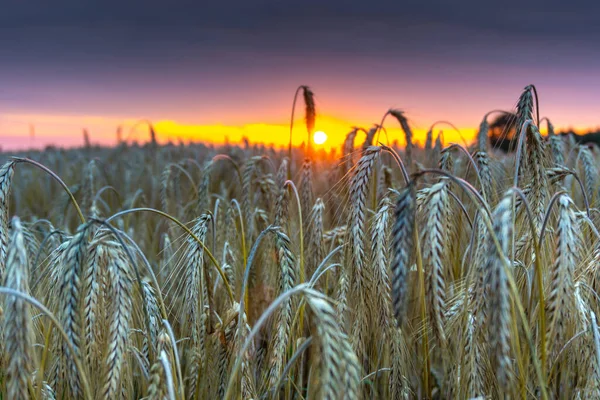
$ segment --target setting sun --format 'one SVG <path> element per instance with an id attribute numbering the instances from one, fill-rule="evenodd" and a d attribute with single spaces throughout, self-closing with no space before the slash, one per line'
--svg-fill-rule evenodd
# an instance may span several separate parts
<path id="1" fill-rule="evenodd" d="M 327 139 L 327 135 L 322 131 L 316 131 L 313 136 L 313 140 L 315 144 L 320 145 L 324 143 Z"/>

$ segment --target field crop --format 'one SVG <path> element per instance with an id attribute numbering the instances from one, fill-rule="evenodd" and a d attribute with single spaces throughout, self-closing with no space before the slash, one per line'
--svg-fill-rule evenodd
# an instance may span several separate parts
<path id="1" fill-rule="evenodd" d="M 555 134 L 549 119 L 540 119 L 535 88 L 528 85 L 517 99 L 514 153 L 505 154 L 488 145 L 489 115 L 484 116 L 476 142 L 468 147 L 433 138 L 430 129 L 424 147 L 413 144 L 410 122 L 401 110 L 389 110 L 381 123 L 400 125 L 405 135 L 401 148 L 382 144 L 381 128 L 351 130 L 336 157 L 311 147 L 278 150 L 262 146 L 157 145 L 155 135 L 147 146 L 122 144 L 114 148 L 86 147 L 0 156 L 0 218 L 1 390 L 5 399 L 127 398 L 168 399 L 335 399 L 600 398 L 600 331 L 598 326 L 600 267 L 598 148 L 580 145 L 567 136 Z M 301 86 L 307 132 L 314 130 L 315 111 L 312 91 Z"/>

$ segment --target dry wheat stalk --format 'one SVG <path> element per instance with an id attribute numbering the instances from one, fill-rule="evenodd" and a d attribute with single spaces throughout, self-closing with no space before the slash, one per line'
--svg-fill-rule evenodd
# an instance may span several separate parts
<path id="1" fill-rule="evenodd" d="M 412 163 L 412 151 L 413 145 L 412 140 L 413 134 L 411 129 L 405 116 L 403 111 L 392 109 L 388 111 L 390 115 L 394 116 L 400 124 L 405 135 L 406 144 L 405 155 L 407 168 L 410 170 Z"/>
<path id="2" fill-rule="evenodd" d="M 493 179 L 490 167 L 490 157 L 486 151 L 477 151 L 474 156 L 476 162 L 479 169 L 479 175 L 481 179 L 481 189 L 482 193 L 486 199 L 490 202 L 494 194 L 494 186 Z"/>
<path id="3" fill-rule="evenodd" d="M 62 268 L 62 280 L 60 284 L 59 318 L 65 331 L 75 350 L 79 353 L 83 334 L 82 329 L 83 325 L 82 316 L 82 285 L 83 273 L 88 251 L 87 234 L 89 226 L 84 224 L 79 227 L 76 234 L 70 239 L 60 261 Z M 81 394 L 80 378 L 77 372 L 73 358 L 81 354 L 72 354 L 66 344 L 61 344 L 61 381 L 68 384 L 71 396 L 78 398 Z"/>
<path id="4" fill-rule="evenodd" d="M 355 127 L 346 135 L 342 148 L 342 154 L 340 166 L 341 168 L 341 177 L 345 176 L 351 168 L 354 163 L 353 160 L 354 142 L 359 128 Z"/>
<path id="5" fill-rule="evenodd" d="M 302 171 L 300 187 L 301 193 L 301 208 L 305 225 L 309 215 L 311 209 L 313 205 L 313 195 L 314 197 L 313 187 L 312 161 L 308 158 L 304 160 L 302 167 Z"/>
<path id="6" fill-rule="evenodd" d="M 482 152 L 486 152 L 487 148 L 489 128 L 489 124 L 487 121 L 487 113 L 480 123 L 477 135 L 477 143 L 478 151 Z"/>
<path id="7" fill-rule="evenodd" d="M 289 160 L 285 157 L 281 162 L 277 172 L 275 181 L 277 188 L 281 188 L 284 186 L 285 182 L 287 179 L 289 164 Z"/>
<path id="8" fill-rule="evenodd" d="M 556 230 L 556 246 L 554 262 L 550 271 L 549 292 L 547 299 L 547 311 L 546 316 L 548 320 L 547 329 L 547 342 L 549 346 L 549 354 L 554 354 L 559 351 L 567 340 L 567 328 L 572 320 L 571 311 L 575 308 L 574 297 L 575 287 L 573 282 L 575 269 L 578 263 L 577 250 L 579 246 L 579 228 L 572 206 L 572 200 L 566 195 L 561 195 L 558 201 L 558 218 Z"/>
<path id="9" fill-rule="evenodd" d="M 442 347 L 446 347 L 446 335 L 444 331 L 446 308 L 446 288 L 444 266 L 445 261 L 444 252 L 446 248 L 448 232 L 446 228 L 449 209 L 448 198 L 448 182 L 444 180 L 432 186 L 426 204 L 426 225 L 423 232 L 424 266 L 426 273 L 428 309 L 432 329 Z"/>
<path id="10" fill-rule="evenodd" d="M 206 281 L 204 259 L 204 248 L 192 238 L 190 237 L 182 260 L 185 278 L 183 283 L 184 303 L 180 315 L 180 320 L 185 322 L 185 333 L 189 335 L 191 340 L 191 352 L 188 375 L 189 382 L 188 387 L 188 396 L 193 397 L 197 387 L 198 372 L 206 367 L 206 325 L 208 321 L 208 289 Z M 195 221 L 192 231 L 200 241 L 204 242 L 211 216 L 204 214 Z"/>
<path id="11" fill-rule="evenodd" d="M 165 370 L 162 363 L 158 358 L 152 365 L 150 372 L 150 379 L 148 389 L 148 400 L 167 400 L 167 391 L 166 378 L 165 374 L 170 372 Z M 157 346 L 158 354 L 165 352 L 169 352 L 170 342 L 168 335 L 163 331 L 157 336 Z"/>
<path id="12" fill-rule="evenodd" d="M 329 304 L 320 294 L 307 292 L 306 300 L 314 315 L 316 334 L 320 344 L 319 375 L 319 398 L 326 399 L 359 399 L 358 387 L 360 380 L 360 366 L 347 338 L 338 325 L 334 309 Z"/>
<path id="13" fill-rule="evenodd" d="M 565 166 L 564 149 L 564 143 L 561 137 L 556 135 L 552 135 L 549 139 L 550 149 L 551 147 L 551 152 L 555 165 L 561 166 Z"/>
<path id="14" fill-rule="evenodd" d="M 370 147 L 363 154 L 357 165 L 355 174 L 352 180 L 350 188 L 350 195 L 351 211 L 349 224 L 350 228 L 348 242 L 350 258 L 349 272 L 351 296 L 357 299 L 352 336 L 354 347 L 360 360 L 365 360 L 366 352 L 369 321 L 369 316 L 375 312 L 373 299 L 376 294 L 371 292 L 373 277 L 371 268 L 364 269 L 365 259 L 366 222 L 365 214 L 367 197 L 370 185 L 371 172 L 381 150 L 379 147 Z"/>
<path id="15" fill-rule="evenodd" d="M 305 106 L 305 116 L 306 128 L 309 136 L 314 130 L 315 121 L 316 117 L 316 109 L 314 97 L 314 94 L 311 89 L 307 86 L 302 86 L 303 91 L 303 95 Z M 308 142 L 308 146 L 310 146 L 310 139 Z"/>
<path id="16" fill-rule="evenodd" d="M 210 177 L 213 167 L 213 163 L 210 161 L 205 164 L 203 169 L 201 182 L 198 186 L 197 203 L 196 212 L 202 214 L 208 211 L 210 207 L 210 198 L 209 194 L 210 190 Z"/>
<path id="17" fill-rule="evenodd" d="M 490 338 L 490 350 L 493 362 L 494 371 L 500 393 L 508 393 L 510 369 L 510 298 L 508 287 L 508 280 L 505 269 L 508 262 L 507 256 L 509 252 L 512 238 L 512 194 L 508 194 L 500 201 L 493 214 L 493 232 L 501 249 L 498 249 L 492 237 L 488 234 L 487 245 L 487 262 L 484 268 L 486 272 L 485 283 L 489 300 L 486 306 L 488 334 Z"/>
<path id="18" fill-rule="evenodd" d="M 545 170 L 547 166 L 545 155 L 545 145 L 537 128 L 533 125 L 529 125 L 526 136 L 527 152 L 526 162 L 527 168 L 532 174 L 529 178 L 532 185 L 528 197 L 536 223 L 536 229 L 540 229 L 545 213 L 546 204 L 548 199 L 548 185 Z"/>
<path id="19" fill-rule="evenodd" d="M 374 308 L 377 312 L 371 322 L 376 329 L 372 330 L 377 333 L 379 331 L 382 338 L 390 332 L 394 325 L 393 323 L 391 294 L 389 272 L 389 226 L 389 222 L 393 209 L 393 205 L 391 201 L 388 197 L 384 197 L 381 202 L 374 219 L 371 229 L 371 263 L 373 270 L 372 292 L 380 294 L 375 297 L 376 304 Z"/>
<path id="20" fill-rule="evenodd" d="M 517 134 L 520 132 L 526 120 L 533 120 L 533 95 L 532 91 L 533 89 L 533 85 L 527 85 L 523 90 L 518 100 L 517 105 L 517 117 L 516 126 Z"/>
<path id="21" fill-rule="evenodd" d="M 12 177 L 14 173 L 14 162 L 10 161 L 0 167 L 0 280 L 3 280 L 7 254 L 8 242 L 8 227 L 9 205 L 8 203 L 10 194 Z"/>
<path id="22" fill-rule="evenodd" d="M 116 242 L 107 249 L 107 269 L 109 280 L 108 295 L 111 300 L 109 305 L 108 322 L 107 347 L 105 357 L 105 368 L 104 383 L 102 391 L 104 398 L 114 398 L 121 395 L 123 383 L 122 373 L 126 357 L 130 320 L 132 313 L 132 267 L 124 252 Z"/>
<path id="23" fill-rule="evenodd" d="M 161 187 L 160 196 L 162 209 L 166 212 L 169 212 L 170 207 L 169 198 L 169 187 L 171 183 L 172 169 L 170 164 L 165 167 L 161 176 Z"/>
<path id="24" fill-rule="evenodd" d="M 377 199 L 380 201 L 387 195 L 389 190 L 393 185 L 393 179 L 392 168 L 382 165 L 377 185 Z"/>
<path id="25" fill-rule="evenodd" d="M 392 298 L 394 314 L 399 326 L 402 325 L 406 310 L 406 306 L 408 295 L 408 273 L 412 260 L 414 248 L 415 216 L 415 190 L 413 185 L 410 185 L 401 191 L 396 204 L 395 211 L 395 220 L 392 234 L 394 258 L 392 264 Z"/>
<path id="26" fill-rule="evenodd" d="M 4 344 L 6 391 L 8 398 L 15 399 L 29 399 L 28 385 L 32 371 L 36 367 L 34 350 L 33 326 L 28 304 L 21 299 L 13 296 L 6 296 L 4 303 L 4 315 L 3 322 Z M 29 295 L 28 274 L 28 261 L 21 224 L 18 217 L 13 217 L 12 222 L 13 230 L 8 248 L 5 276 L 3 284 L 7 287 Z"/>
<path id="27" fill-rule="evenodd" d="M 285 362 L 285 353 L 289 342 L 294 306 L 292 300 L 287 300 L 280 308 L 275 325 L 275 337 L 272 348 L 271 357 L 271 362 L 269 370 L 269 384 L 272 388 L 277 382 Z M 275 236 L 275 244 L 280 273 L 279 280 L 279 290 L 278 294 L 282 294 L 290 290 L 295 285 L 297 275 L 295 258 L 290 248 L 290 240 L 285 234 L 278 230 L 274 232 Z"/>
<path id="28" fill-rule="evenodd" d="M 373 126 L 366 134 L 365 141 L 363 142 L 362 149 L 363 152 L 367 150 L 369 147 L 373 146 L 373 142 L 375 137 L 375 135 L 378 131 L 378 126 Z"/>
<path id="29" fill-rule="evenodd" d="M 579 157 L 581 161 L 583 172 L 583 176 L 584 186 L 590 200 L 595 198 L 594 194 L 597 189 L 596 182 L 598 173 L 595 161 L 591 151 L 587 146 L 579 146 Z"/>
<path id="30" fill-rule="evenodd" d="M 144 334 L 142 353 L 151 365 L 153 360 L 149 358 L 150 353 L 149 348 L 153 349 L 152 353 L 157 355 L 158 333 L 159 335 L 160 322 L 162 318 L 159 307 L 155 289 L 147 279 L 142 281 L 142 288 L 144 292 L 144 297 L 146 301 L 143 305 L 146 309 L 146 313 L 149 317 L 149 331 Z"/>
<path id="31" fill-rule="evenodd" d="M 432 149 L 433 139 L 433 127 L 429 127 L 431 128 L 426 132 L 426 138 L 424 148 L 426 154 L 429 154 Z"/>
<path id="32" fill-rule="evenodd" d="M 84 314 L 85 350 L 85 357 L 87 365 L 93 370 L 97 370 L 96 362 L 101 354 L 100 347 L 100 343 L 102 340 L 102 331 L 105 325 L 103 319 L 99 316 L 102 314 L 101 307 L 102 299 L 104 290 L 101 275 L 107 263 L 105 245 L 104 247 L 99 239 L 89 247 L 89 254 L 86 260 L 83 278 Z"/>
<path id="33" fill-rule="evenodd" d="M 256 173 L 258 175 L 257 166 L 258 162 L 262 159 L 262 157 L 256 156 L 247 160 L 246 164 L 243 171 L 242 178 L 242 212 L 246 219 L 250 219 L 251 213 L 251 200 L 253 191 L 252 188 L 253 179 Z"/>
<path id="34" fill-rule="evenodd" d="M 317 198 L 309 216 L 309 228 L 307 232 L 307 246 L 305 246 L 305 257 L 307 261 L 307 276 L 311 276 L 320 263 L 324 256 L 323 225 L 324 224 L 323 217 L 325 206 L 321 198 Z"/>

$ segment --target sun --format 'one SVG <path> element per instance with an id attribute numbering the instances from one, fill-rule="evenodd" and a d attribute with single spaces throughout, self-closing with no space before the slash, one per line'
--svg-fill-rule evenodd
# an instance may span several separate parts
<path id="1" fill-rule="evenodd" d="M 321 131 L 315 131 L 313 135 L 313 140 L 315 144 L 319 145 L 323 144 L 327 140 L 327 136 L 325 132 Z"/>

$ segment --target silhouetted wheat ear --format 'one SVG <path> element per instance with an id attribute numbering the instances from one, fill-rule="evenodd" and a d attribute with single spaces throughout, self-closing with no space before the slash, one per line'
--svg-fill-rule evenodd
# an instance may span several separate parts
<path id="1" fill-rule="evenodd" d="M 4 334 L 5 366 L 6 392 L 9 399 L 29 399 L 28 384 L 33 370 L 36 366 L 34 362 L 34 331 L 28 304 L 22 299 L 12 296 L 5 296 L 3 326 Z M 13 217 L 12 222 L 13 231 L 8 248 L 5 276 L 3 285 L 12 289 L 29 295 L 27 251 L 25 247 L 21 224 L 18 217 Z"/>
<path id="2" fill-rule="evenodd" d="M 533 106 L 534 108 L 532 91 L 533 89 L 533 85 L 527 85 L 523 90 L 519 98 L 517 105 L 517 118 L 516 125 L 517 135 L 521 131 L 522 127 L 526 120 L 533 120 Z"/>
<path id="3" fill-rule="evenodd" d="M 430 128 L 426 133 L 426 139 L 424 147 L 427 155 L 431 150 L 432 148 L 433 138 L 433 130 Z"/>
<path id="4" fill-rule="evenodd" d="M 314 97 L 314 94 L 311 89 L 307 86 L 303 86 L 303 95 L 305 106 L 305 116 L 307 132 L 310 136 L 313 133 L 315 124 L 316 114 L 316 109 Z"/>
<path id="5" fill-rule="evenodd" d="M 508 262 L 507 256 L 510 249 L 513 228 L 512 221 L 512 194 L 508 194 L 500 201 L 493 214 L 493 232 L 500 246 L 500 253 L 491 235 L 488 235 L 487 244 L 487 262 L 485 267 L 486 273 L 485 283 L 488 290 L 489 299 L 486 307 L 488 332 L 490 339 L 490 348 L 495 374 L 501 393 L 507 393 L 510 370 L 510 297 L 505 266 Z"/>
<path id="6" fill-rule="evenodd" d="M 477 140 L 478 150 L 483 152 L 487 151 L 488 138 L 489 130 L 489 124 L 487 121 L 487 113 L 482 120 L 479 127 L 477 135 Z"/>
<path id="7" fill-rule="evenodd" d="M 4 272 L 6 263 L 8 243 L 8 227 L 9 205 L 9 199 L 12 177 L 14 173 L 14 162 L 10 161 L 0 167 L 0 281 L 3 281 Z"/>
<path id="8" fill-rule="evenodd" d="M 342 154 L 340 166 L 341 168 L 341 179 L 345 176 L 351 168 L 354 163 L 353 158 L 354 142 L 359 128 L 355 127 L 346 135 L 342 148 Z"/>
<path id="9" fill-rule="evenodd" d="M 378 130 L 378 126 L 376 125 L 367 131 L 364 143 L 363 142 L 362 148 L 363 152 L 367 150 L 369 147 L 373 146 L 373 141 Z"/>
<path id="10" fill-rule="evenodd" d="M 408 121 L 404 115 L 403 111 L 391 109 L 389 113 L 397 119 L 401 126 L 404 132 L 406 141 L 405 158 L 406 158 L 405 163 L 408 169 L 410 170 L 412 165 L 412 151 L 413 145 L 412 140 L 413 134 L 411 129 L 408 123 Z"/>
<path id="11" fill-rule="evenodd" d="M 412 263 L 414 248 L 415 216 L 415 190 L 413 185 L 409 183 L 409 186 L 401 191 L 398 197 L 395 210 L 395 220 L 392 233 L 393 247 L 394 256 L 391 268 L 392 272 L 392 298 L 394 314 L 399 327 L 403 323 L 408 295 L 408 272 Z"/>

